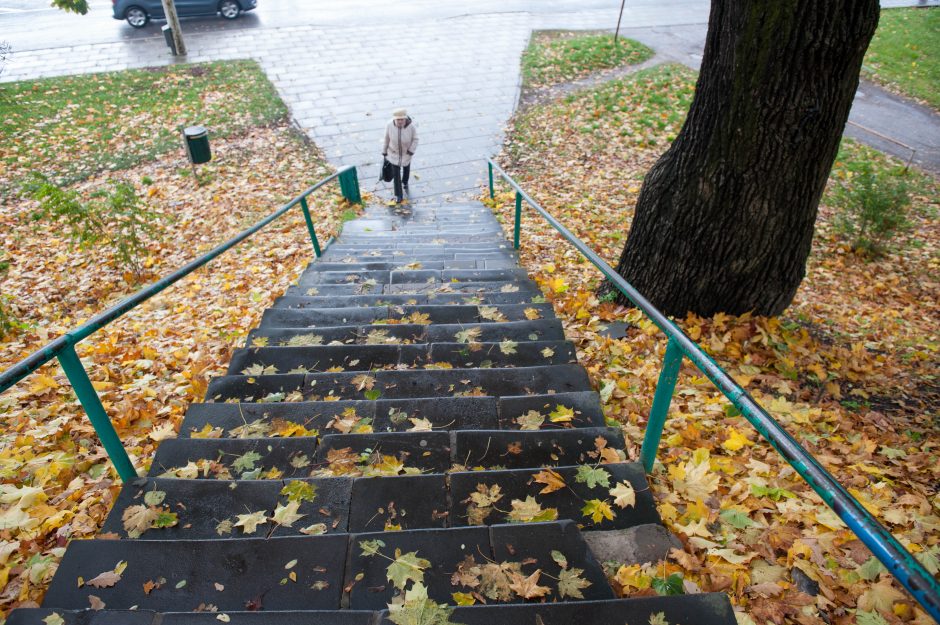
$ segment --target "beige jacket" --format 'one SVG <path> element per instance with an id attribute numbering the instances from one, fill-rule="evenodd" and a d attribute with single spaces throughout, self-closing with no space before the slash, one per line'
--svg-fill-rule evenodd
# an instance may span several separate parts
<path id="1" fill-rule="evenodd" d="M 394 120 L 389 121 L 385 133 L 382 152 L 393 165 L 406 166 L 410 165 L 412 157 L 418 145 L 418 137 L 415 124 L 409 116 L 403 129 L 396 126 Z"/>

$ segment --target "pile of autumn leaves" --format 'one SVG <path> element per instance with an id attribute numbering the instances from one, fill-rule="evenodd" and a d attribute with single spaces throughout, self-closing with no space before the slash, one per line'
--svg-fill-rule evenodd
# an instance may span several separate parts
<path id="1" fill-rule="evenodd" d="M 940 439 L 937 435 L 937 328 L 940 321 L 940 289 L 937 278 L 940 226 L 935 218 L 940 185 L 920 177 L 912 214 L 914 229 L 896 242 L 896 251 L 872 262 L 856 255 L 834 233 L 831 210 L 823 200 L 808 275 L 792 306 L 780 318 L 718 315 L 676 321 L 838 478 L 935 576 L 940 568 Z M 664 592 L 727 592 L 735 603 L 740 623 L 862 624 L 929 623 L 930 619 L 843 523 L 695 368 L 684 365 L 651 481 L 661 517 L 685 545 L 660 564 L 610 567 L 611 580 L 624 596 Z M 678 132 L 691 97 L 695 74 L 681 67 L 663 67 L 518 114 L 503 153 L 502 163 L 530 194 L 610 264 L 616 265 L 644 174 Z M 597 298 L 601 275 L 532 210 L 524 213 L 521 259 L 553 303 L 601 395 L 606 415 L 623 425 L 631 458 L 637 458 L 665 347 L 664 335 L 639 313 Z M 884 159 L 858 146 L 846 145 L 834 170 L 833 183 L 851 176 L 847 163 L 863 157 L 884 165 Z M 492 205 L 510 229 L 513 193 L 500 192 Z M 627 321 L 625 338 L 606 338 L 606 324 Z"/>
<path id="2" fill-rule="evenodd" d="M 0 338 L 0 370 L 4 370 L 57 336 L 139 288 L 176 269 L 259 220 L 314 182 L 330 173 L 323 160 L 283 123 L 213 140 L 213 163 L 201 167 L 202 186 L 196 186 L 181 152 L 167 155 L 160 161 L 90 178 L 74 187 L 86 198 L 114 177 L 132 183 L 147 209 L 159 215 L 157 232 L 147 239 L 142 275 L 132 275 L 103 249 L 71 249 L 65 233 L 54 225 L 30 221 L 34 202 L 12 198 L 0 207 L 0 242 L 12 266 L 3 281 L 3 294 L 11 297 L 22 329 Z M 82 343 L 77 350 L 133 462 L 140 467 L 150 458 L 158 441 L 175 434 L 187 405 L 203 399 L 209 377 L 224 373 L 233 348 L 239 347 L 266 307 L 292 283 L 314 252 L 300 210 L 289 214 Z M 51 363 L 0 396 L 0 415 L 5 423 L 0 438 L 0 613 L 40 600 L 69 539 L 91 537 L 97 532 L 120 486 L 110 463 L 61 370 Z M 334 184 L 311 196 L 311 208 L 321 243 L 337 232 L 341 214 L 348 209 Z"/>

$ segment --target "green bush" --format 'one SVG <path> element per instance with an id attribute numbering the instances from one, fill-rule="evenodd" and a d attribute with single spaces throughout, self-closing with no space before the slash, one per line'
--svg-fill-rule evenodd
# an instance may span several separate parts
<path id="1" fill-rule="evenodd" d="M 910 224 L 906 215 L 911 204 L 909 185 L 904 172 L 888 172 L 876 173 L 871 163 L 864 162 L 836 188 L 833 196 L 838 210 L 834 223 L 837 232 L 849 240 L 853 249 L 869 256 L 878 256 L 884 253 L 890 240 L 897 234 L 907 229 Z"/>
<path id="2" fill-rule="evenodd" d="M 29 196 L 39 201 L 39 209 L 32 214 L 34 220 L 66 225 L 72 244 L 84 249 L 100 244 L 108 246 L 119 265 L 139 276 L 146 249 L 142 236 L 156 230 L 158 215 L 142 207 L 134 187 L 124 182 L 112 182 L 110 187 L 93 192 L 88 202 L 83 202 L 76 191 L 64 189 L 56 185 L 43 175 L 34 172 L 24 189 Z"/>

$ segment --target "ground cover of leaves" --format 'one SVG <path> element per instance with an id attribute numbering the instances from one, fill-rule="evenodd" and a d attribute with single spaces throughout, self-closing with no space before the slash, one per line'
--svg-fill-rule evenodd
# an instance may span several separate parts
<path id="1" fill-rule="evenodd" d="M 581 31 L 536 31 L 522 57 L 522 74 L 526 89 L 535 89 L 584 77 L 596 71 L 620 66 L 639 63 L 653 56 L 653 51 L 641 43 L 621 37 L 615 44 L 613 35 L 609 33 L 585 33 Z"/>
<path id="2" fill-rule="evenodd" d="M 129 169 L 103 170 L 78 152 L 63 151 L 62 162 L 28 151 L 21 157 L 53 176 L 82 171 L 82 181 L 71 186 L 85 197 L 116 179 L 132 183 L 146 208 L 159 216 L 157 231 L 144 239 L 146 249 L 141 276 L 119 265 L 105 249 L 70 249 L 66 230 L 58 224 L 32 221 L 36 203 L 10 192 L 0 206 L 0 260 L 10 266 L 0 280 L 5 305 L 18 326 L 0 339 L 0 370 L 4 370 L 53 339 L 160 276 L 166 275 L 247 227 L 331 172 L 314 148 L 302 140 L 282 116 L 255 127 L 249 118 L 212 135 L 213 163 L 201 166 L 197 187 L 180 147 L 164 146 L 162 160 L 141 162 Z M 158 441 L 175 433 L 187 405 L 202 400 L 209 377 L 223 373 L 232 353 L 276 296 L 280 295 L 313 257 L 312 247 L 301 212 L 296 210 L 83 342 L 77 350 L 132 460 L 143 471 Z M 0 613 L 39 601 L 69 539 L 94 536 L 120 487 L 117 477 L 60 368 L 50 363 L 0 396 L 0 555 Z M 350 214 L 334 183 L 311 196 L 311 210 L 322 243 L 337 232 L 343 213 Z M 236 96 L 238 81 L 207 87 L 189 110 L 203 119 L 217 118 Z M 6 180 L 15 180 L 25 171 L 10 152 L 3 153 Z M 137 129 L 146 141 L 155 141 L 167 130 L 159 125 Z M 97 155 L 125 144 L 93 144 L 88 152 Z M 109 122 L 119 126 L 137 118 L 133 112 Z M 160 75 L 175 83 L 185 67 Z M 63 130 L 63 145 L 75 135 Z M 154 77 L 153 90 L 160 90 L 161 80 Z"/>
<path id="3" fill-rule="evenodd" d="M 750 392 L 936 575 L 940 550 L 940 504 L 938 359 L 940 318 L 938 181 L 915 173 L 911 229 L 896 241 L 892 252 L 872 262 L 856 255 L 834 230 L 830 194 L 823 199 L 807 277 L 790 308 L 778 318 L 721 315 L 678 319 L 680 326 Z M 657 567 L 609 567 L 612 582 L 627 596 L 666 586 L 684 592 L 725 591 L 737 606 L 740 623 L 930 623 L 927 616 L 796 473 L 735 411 L 702 374 L 684 365 L 651 481 L 663 520 L 685 545 Z M 667 65 L 526 111 L 515 119 L 500 160 L 521 186 L 611 265 L 616 265 L 644 175 L 680 129 L 694 89 L 695 73 L 685 68 Z M 635 312 L 597 298 L 601 275 L 530 209 L 523 216 L 522 261 L 552 301 L 601 396 L 607 416 L 621 423 L 628 441 L 628 456 L 636 459 L 666 343 L 658 329 Z M 870 160 L 882 171 L 895 164 L 858 145 L 845 142 L 829 184 L 848 178 L 859 161 Z M 513 194 L 503 186 L 492 205 L 507 229 L 511 228 Z M 606 338 L 602 329 L 618 320 L 630 322 L 624 338 Z"/>

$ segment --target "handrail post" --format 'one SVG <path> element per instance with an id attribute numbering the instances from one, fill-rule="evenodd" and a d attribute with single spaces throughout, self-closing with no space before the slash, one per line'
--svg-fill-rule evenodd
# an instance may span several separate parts
<path id="1" fill-rule="evenodd" d="M 306 201 L 306 197 L 302 197 L 300 203 L 311 239 L 314 248 L 315 254 L 317 258 L 321 257 L 322 252 L 318 241 L 311 215 L 310 214 L 308 205 Z"/>
<path id="2" fill-rule="evenodd" d="M 677 381 L 683 357 L 679 344 L 671 338 L 668 342 L 649 417 L 640 454 L 641 461 L 647 474 L 652 471 L 668 411 Z"/>
<path id="3" fill-rule="evenodd" d="M 135 480 L 138 476 L 109 418 L 106 413 L 96 392 L 72 344 L 68 346 L 58 353 L 57 357 L 79 400 L 121 478 L 125 483 Z"/>
<path id="4" fill-rule="evenodd" d="M 339 174 L 339 180 L 342 194 L 345 199 L 354 204 L 360 204 L 362 203 L 356 167 L 351 167 Z"/>
<path id="5" fill-rule="evenodd" d="M 491 200 L 495 199 L 494 183 L 493 166 L 492 162 L 488 161 L 487 163 L 488 167 L 489 187 L 489 194 Z"/>
<path id="6" fill-rule="evenodd" d="M 522 208 L 522 194 L 517 191 L 515 198 L 515 212 L 514 235 L 514 249 L 520 249 L 520 236 Z"/>

